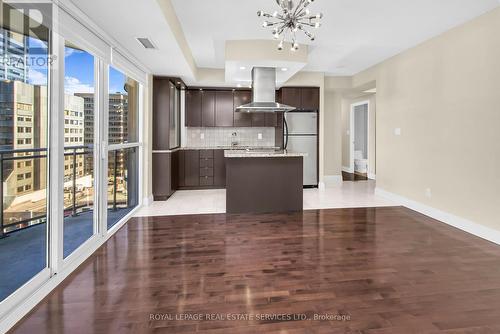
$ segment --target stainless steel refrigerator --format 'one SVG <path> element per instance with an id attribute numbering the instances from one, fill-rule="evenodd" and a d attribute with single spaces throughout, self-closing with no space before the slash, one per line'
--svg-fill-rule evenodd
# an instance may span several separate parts
<path id="1" fill-rule="evenodd" d="M 308 154 L 304 159 L 303 178 L 304 186 L 313 187 L 318 186 L 318 112 L 295 112 L 293 111 L 284 113 L 285 122 L 284 135 L 285 148 L 289 151 L 296 152 L 303 152 Z"/>

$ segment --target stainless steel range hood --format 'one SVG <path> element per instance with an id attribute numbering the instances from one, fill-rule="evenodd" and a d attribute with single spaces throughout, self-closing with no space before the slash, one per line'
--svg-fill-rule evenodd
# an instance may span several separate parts
<path id="1" fill-rule="evenodd" d="M 252 70 L 252 92 L 253 97 L 251 103 L 240 106 L 236 108 L 236 112 L 262 113 L 269 112 L 285 112 L 294 110 L 297 108 L 275 102 L 276 81 L 276 69 L 267 67 L 254 67 Z"/>

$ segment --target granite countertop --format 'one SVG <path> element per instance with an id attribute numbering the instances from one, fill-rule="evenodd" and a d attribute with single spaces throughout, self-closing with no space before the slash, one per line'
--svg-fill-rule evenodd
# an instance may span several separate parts
<path id="1" fill-rule="evenodd" d="M 211 147 L 181 147 L 169 150 L 154 150 L 153 153 L 172 153 L 181 150 L 234 150 L 245 151 L 246 149 L 257 150 L 275 150 L 280 148 L 278 147 L 267 147 L 247 146 L 215 146 Z"/>
<path id="2" fill-rule="evenodd" d="M 223 155 L 227 158 L 247 158 L 264 157 L 268 158 L 289 157 L 306 157 L 308 153 L 294 152 L 283 150 L 257 150 L 253 149 L 251 150 L 226 150 Z"/>

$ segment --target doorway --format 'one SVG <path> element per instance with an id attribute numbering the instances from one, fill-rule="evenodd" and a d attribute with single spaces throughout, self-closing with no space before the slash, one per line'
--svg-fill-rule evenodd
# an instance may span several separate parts
<path id="1" fill-rule="evenodd" d="M 344 172 L 343 179 L 346 180 L 355 181 L 368 180 L 369 162 L 369 101 L 362 101 L 351 105 L 350 120 L 350 173 Z"/>

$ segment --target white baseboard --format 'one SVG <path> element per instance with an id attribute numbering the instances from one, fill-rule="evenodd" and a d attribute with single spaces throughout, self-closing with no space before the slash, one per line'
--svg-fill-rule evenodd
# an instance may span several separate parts
<path id="1" fill-rule="evenodd" d="M 368 173 L 368 179 L 372 180 L 376 180 L 376 174 L 372 173 Z"/>
<path id="2" fill-rule="evenodd" d="M 340 175 L 325 175 L 323 181 L 324 179 L 324 182 L 325 186 L 332 185 L 337 185 L 341 183 L 342 183 L 342 176 Z"/>
<path id="3" fill-rule="evenodd" d="M 383 197 L 408 208 L 430 217 L 437 220 L 466 232 L 494 243 L 500 245 L 500 231 L 496 230 L 474 222 L 457 216 L 450 213 L 439 210 L 429 206 L 404 197 L 384 190 L 376 187 L 375 192 L 376 195 Z"/>
<path id="4" fill-rule="evenodd" d="M 149 197 L 144 197 L 143 201 L 143 205 L 146 206 L 148 206 L 152 204 L 154 200 L 152 193 L 151 195 L 147 196 Z"/>
<path id="5" fill-rule="evenodd" d="M 351 169 L 353 168 L 343 166 L 342 169 L 343 172 L 352 173 L 354 173 L 354 169 Z"/>

